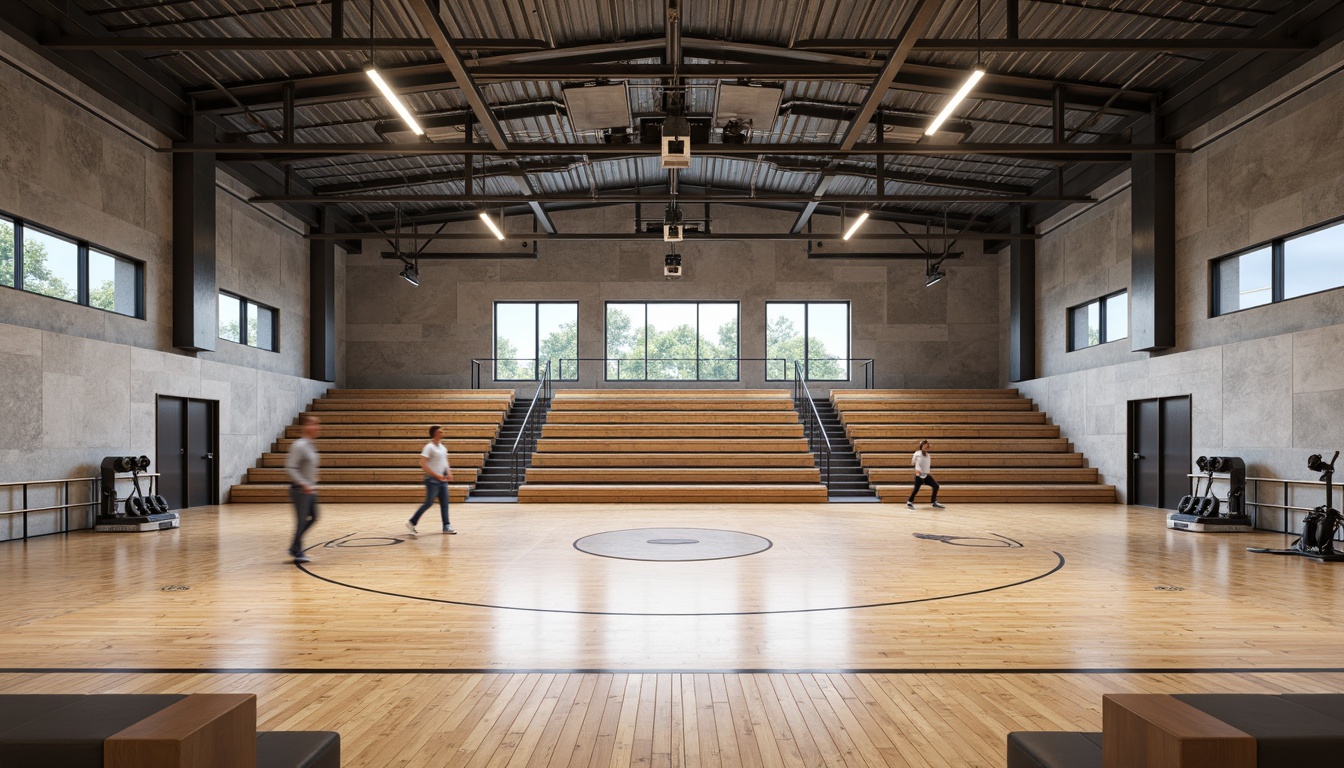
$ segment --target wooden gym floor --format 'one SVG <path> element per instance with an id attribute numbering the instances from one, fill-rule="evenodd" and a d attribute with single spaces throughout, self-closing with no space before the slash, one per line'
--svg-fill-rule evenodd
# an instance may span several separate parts
<path id="1" fill-rule="evenodd" d="M 954 505 L 943 511 L 874 504 L 633 506 L 460 504 L 452 509 L 459 536 L 439 535 L 436 511 L 428 512 L 416 540 L 404 533 L 405 505 L 327 505 L 307 542 L 314 562 L 300 569 L 284 558 L 293 514 L 282 505 L 238 505 L 189 511 L 179 531 L 138 534 L 76 534 L 0 544 L 0 692 L 258 692 L 262 729 L 338 729 L 347 766 L 1002 766 L 1004 734 L 1015 729 L 1098 729 L 1101 693 L 1125 691 L 1344 692 L 1344 565 L 1245 553 L 1245 546 L 1284 546 L 1288 538 L 1277 534 L 1205 535 L 1166 531 L 1159 510 L 1111 505 Z M 574 549 L 574 540 L 599 531 L 672 526 L 737 530 L 769 538 L 769 551 L 730 560 L 660 563 L 599 558 Z"/>

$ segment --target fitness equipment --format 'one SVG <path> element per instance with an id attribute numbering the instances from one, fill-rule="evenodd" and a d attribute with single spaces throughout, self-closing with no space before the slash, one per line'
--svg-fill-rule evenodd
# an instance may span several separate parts
<path id="1" fill-rule="evenodd" d="M 1246 480 L 1244 462 L 1240 457 L 1200 456 L 1196 462 L 1199 471 L 1204 474 L 1207 483 L 1204 494 L 1199 494 L 1200 479 L 1196 481 L 1195 494 L 1182 497 L 1175 512 L 1167 516 L 1167 528 L 1196 532 L 1248 532 L 1253 530 L 1252 520 L 1245 514 L 1244 505 Z M 1215 473 L 1224 473 L 1228 475 L 1229 486 L 1225 513 L 1221 509 L 1221 499 L 1212 491 Z"/>
<path id="2" fill-rule="evenodd" d="M 100 480 L 101 510 L 95 521 L 95 530 L 102 532 L 119 532 L 161 530 L 180 527 L 180 519 L 177 513 L 168 510 L 167 500 L 160 495 L 145 495 L 139 481 L 140 474 L 149 468 L 151 462 L 147 456 L 109 456 L 102 459 Z M 130 473 L 133 489 L 123 502 L 119 500 L 116 489 L 117 474 Z"/>
<path id="3" fill-rule="evenodd" d="M 1307 467 L 1312 472 L 1322 472 L 1319 479 L 1325 483 L 1326 491 L 1325 504 L 1315 508 L 1305 517 L 1302 535 L 1287 549 L 1248 548 L 1248 552 L 1305 556 L 1323 562 L 1335 562 L 1344 561 L 1344 554 L 1335 550 L 1334 541 L 1344 519 L 1340 512 L 1333 508 L 1333 478 L 1334 466 L 1340 454 L 1337 450 L 1328 465 L 1319 453 L 1308 457 Z"/>

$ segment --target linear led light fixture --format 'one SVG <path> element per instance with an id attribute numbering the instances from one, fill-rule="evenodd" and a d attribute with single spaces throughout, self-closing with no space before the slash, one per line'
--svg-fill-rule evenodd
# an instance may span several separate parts
<path id="1" fill-rule="evenodd" d="M 978 66 L 970 74 L 966 81 L 931 123 L 925 132 L 926 136 L 932 136 L 950 116 L 956 108 L 966 98 L 977 83 L 985 74 L 985 70 Z"/>
<path id="2" fill-rule="evenodd" d="M 869 217 L 870 215 L 869 211 L 864 211 L 856 219 L 843 236 L 843 240 L 847 241 L 853 236 Z"/>
<path id="3" fill-rule="evenodd" d="M 364 70 L 371 80 L 402 119 L 408 125 L 415 135 L 420 136 L 425 134 L 424 130 L 418 123 L 414 117 L 397 95 L 389 86 L 375 67 L 371 64 Z"/>
<path id="4" fill-rule="evenodd" d="M 479 213 L 480 220 L 481 219 L 494 235 L 496 237 L 501 241 L 505 239 L 505 234 L 500 228 L 486 212 L 483 211 Z"/>

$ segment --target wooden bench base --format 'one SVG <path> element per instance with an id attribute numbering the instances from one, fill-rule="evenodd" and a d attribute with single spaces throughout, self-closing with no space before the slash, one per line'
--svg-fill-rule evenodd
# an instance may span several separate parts
<path id="1" fill-rule="evenodd" d="M 518 502 L 523 503 L 800 503 L 823 503 L 827 501 L 827 489 L 821 485 L 647 485 L 638 484 L 574 485 L 532 484 L 528 483 L 519 487 Z"/>
<path id="2" fill-rule="evenodd" d="M 654 468 L 717 467 L 724 468 L 747 467 L 772 468 L 795 467 L 812 467 L 816 464 L 813 454 L 806 452 L 778 453 L 542 453 L 533 454 L 532 466 L 551 468 L 599 468 L 603 467 Z"/>
<path id="3" fill-rule="evenodd" d="M 820 470 L 814 467 L 773 469 L 749 468 L 616 468 L 583 469 L 577 468 L 534 468 L 527 469 L 526 482 L 541 484 L 575 483 L 582 484 L 611 483 L 628 484 L 747 484 L 820 483 Z"/>
<path id="4" fill-rule="evenodd" d="M 345 484 L 341 485 L 319 485 L 318 494 L 320 503 L 393 503 L 418 504 L 424 500 L 425 488 L 423 484 Z M 229 503 L 290 503 L 288 484 L 249 484 L 233 486 Z M 469 491 L 469 485 L 449 483 L 449 502 L 465 502 Z"/>
<path id="5" fill-rule="evenodd" d="M 990 503 L 1115 503 L 1115 490 L 1112 485 L 1076 484 L 1025 484 L 1019 485 L 997 484 L 962 485 L 943 485 L 939 493 L 939 502 Z M 880 500 L 887 503 L 904 503 L 910 495 L 913 484 L 882 485 L 873 486 Z M 928 504 L 930 492 L 922 487 L 915 503 Z"/>
<path id="6" fill-rule="evenodd" d="M 388 483 L 409 484 L 423 481 L 424 473 L 418 466 L 407 466 L 409 460 L 403 460 L 402 466 L 397 468 L 337 468 L 322 466 L 320 478 L 322 484 L 330 486 L 355 483 L 372 484 Z M 250 468 L 246 476 L 248 483 L 289 483 L 286 471 L 282 468 Z M 477 468 L 465 467 L 452 467 L 453 478 L 451 482 L 469 485 L 475 483 L 478 472 Z"/>
<path id="7" fill-rule="evenodd" d="M 1074 483 L 1098 484 L 1098 471 L 1094 468 L 940 468 L 933 473 L 938 482 L 950 485 L 957 484 L 1068 484 Z M 876 484 L 912 484 L 913 469 L 906 468 L 874 468 L 866 471 L 870 482 Z"/>

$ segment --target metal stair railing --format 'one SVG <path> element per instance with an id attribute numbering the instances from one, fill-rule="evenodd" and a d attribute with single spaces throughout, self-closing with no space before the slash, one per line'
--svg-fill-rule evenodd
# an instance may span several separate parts
<path id="1" fill-rule="evenodd" d="M 512 489 L 516 494 L 521 483 L 520 467 L 525 470 L 526 457 L 535 451 L 540 432 L 542 412 L 538 407 L 539 401 L 549 405 L 552 392 L 551 369 L 550 361 L 547 361 L 536 391 L 531 401 L 511 450 L 512 470 Z"/>
<path id="2" fill-rule="evenodd" d="M 807 385 L 806 375 L 801 361 L 795 360 L 794 395 L 795 406 L 801 407 L 804 402 L 808 405 L 803 411 L 805 437 L 811 450 L 814 442 L 821 453 L 823 481 L 829 491 L 831 487 L 831 463 L 832 445 L 826 433 L 815 401 Z M 819 434 L 820 440 L 815 439 Z"/>

